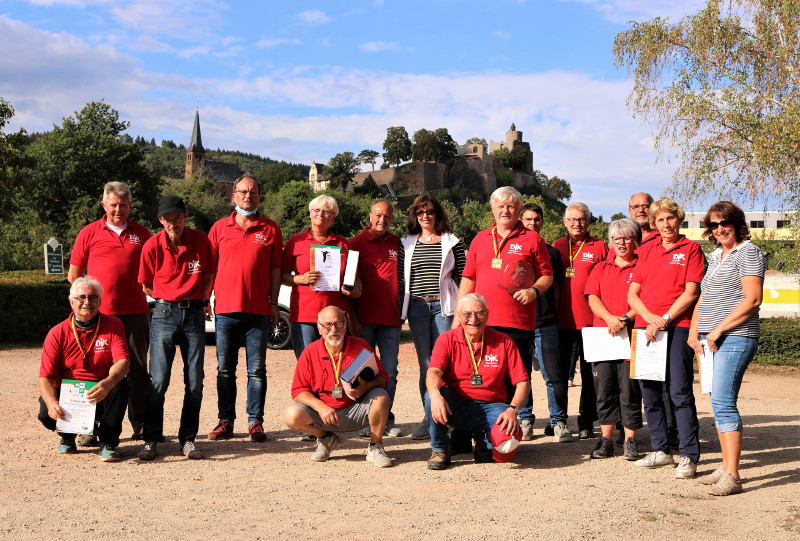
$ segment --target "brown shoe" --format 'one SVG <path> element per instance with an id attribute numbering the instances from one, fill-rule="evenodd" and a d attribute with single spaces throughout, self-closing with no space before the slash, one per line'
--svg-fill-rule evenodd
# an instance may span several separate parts
<path id="1" fill-rule="evenodd" d="M 229 422 L 225 420 L 220 419 L 217 426 L 210 432 L 208 436 L 209 440 L 219 440 L 228 439 L 233 437 L 233 422 Z"/>
<path id="2" fill-rule="evenodd" d="M 255 442 L 263 442 L 267 440 L 267 436 L 263 430 L 262 421 L 256 419 L 253 423 L 249 425 L 248 430 L 250 435 L 250 439 Z"/>
<path id="3" fill-rule="evenodd" d="M 450 453 L 443 453 L 434 451 L 429 459 L 428 458 L 427 465 L 428 469 L 437 470 L 443 470 L 447 468 L 451 463 L 451 457 Z"/>

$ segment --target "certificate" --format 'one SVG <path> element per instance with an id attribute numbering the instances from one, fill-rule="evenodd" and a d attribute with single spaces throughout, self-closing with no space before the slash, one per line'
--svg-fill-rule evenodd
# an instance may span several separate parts
<path id="1" fill-rule="evenodd" d="M 581 330 L 583 341 L 583 345 L 584 355 L 586 362 L 593 362 L 625 359 L 629 359 L 631 355 L 631 346 L 629 337 L 627 327 L 623 327 L 615 337 L 608 333 L 608 327 L 585 327 Z"/>
<path id="2" fill-rule="evenodd" d="M 319 245 L 312 245 L 310 257 L 310 270 L 321 272 L 321 276 L 310 288 L 316 291 L 340 291 L 341 263 L 341 247 L 337 246 Z"/>
<path id="3" fill-rule="evenodd" d="M 94 427 L 96 404 L 89 402 L 85 395 L 97 382 L 78 381 L 64 379 L 61 383 L 61 389 L 59 397 L 59 405 L 65 413 L 65 419 L 56 419 L 56 426 L 59 431 L 71 434 L 93 434 Z"/>
<path id="4" fill-rule="evenodd" d="M 665 381 L 667 353 L 667 331 L 656 331 L 655 341 L 649 341 L 646 336 L 646 331 L 642 329 L 635 329 L 632 336 L 631 345 L 631 355 L 630 378 L 639 379 Z"/>
<path id="5" fill-rule="evenodd" d="M 714 354 L 708 347 L 707 340 L 701 340 L 700 342 L 703 348 L 703 355 L 697 355 L 700 369 L 700 381 L 701 393 L 708 393 L 712 392 L 713 378 L 713 360 Z"/>

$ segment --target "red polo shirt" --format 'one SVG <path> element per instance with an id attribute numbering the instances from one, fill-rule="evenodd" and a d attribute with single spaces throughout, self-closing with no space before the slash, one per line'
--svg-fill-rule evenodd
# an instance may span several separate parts
<path id="1" fill-rule="evenodd" d="M 98 279 L 104 290 L 102 305 L 104 313 L 115 315 L 142 314 L 149 312 L 145 294 L 137 281 L 142 248 L 151 235 L 146 227 L 129 220 L 125 229 L 118 235 L 108 227 L 105 217 L 85 226 L 79 233 L 74 243 L 70 258 L 70 264 L 86 269 L 87 274 Z"/>
<path id="2" fill-rule="evenodd" d="M 205 299 L 203 277 L 216 273 L 216 261 L 208 238 L 204 233 L 185 227 L 184 232 L 184 242 L 177 255 L 168 247 L 167 234 L 163 230 L 148 240 L 143 248 L 138 280 L 142 284 L 153 283 L 153 298 L 171 301 Z"/>
<path id="3" fill-rule="evenodd" d="M 474 370 L 469 349 L 462 326 L 444 333 L 437 339 L 432 354 L 429 367 L 442 370 L 444 384 L 463 398 L 492 402 L 506 403 L 507 397 L 506 381 L 510 380 L 512 386 L 529 379 L 528 375 L 516 346 L 508 336 L 489 327 L 485 330 L 483 351 L 479 348 L 475 351 L 476 361 L 481 358 L 478 371 L 482 378 L 482 385 L 472 385 L 471 380 Z"/>
<path id="4" fill-rule="evenodd" d="M 348 313 L 349 305 L 348 298 L 339 291 L 319 291 L 313 290 L 307 285 L 293 285 L 290 300 L 290 321 L 306 323 L 316 322 L 320 311 L 327 306 L 332 305 L 336 306 Z M 293 272 L 300 275 L 310 271 L 310 257 L 312 244 L 316 244 L 309 229 L 303 232 L 290 237 L 283 251 L 283 272 Z M 347 239 L 341 236 L 329 232 L 325 245 L 340 246 L 342 257 L 340 279 L 344 274 L 349 247 Z"/>
<path id="5" fill-rule="evenodd" d="M 85 330 L 75 327 L 81 345 L 78 346 L 72 327 L 73 315 L 51 329 L 48 333 L 44 342 L 39 373 L 39 377 L 49 378 L 55 382 L 55 386 L 59 387 L 62 379 L 70 379 L 82 381 L 99 381 L 107 377 L 111 366 L 120 360 L 129 359 L 124 326 L 120 320 L 110 315 L 100 314 L 100 327 L 93 345 L 92 344 L 95 328 Z M 83 370 L 83 352 L 89 348 L 87 359 L 88 364 L 87 369 Z"/>
<path id="6" fill-rule="evenodd" d="M 636 257 L 632 262 L 622 267 L 608 261 L 604 261 L 594 267 L 585 286 L 584 295 L 597 295 L 611 314 L 619 316 L 629 311 L 630 307 L 627 301 L 627 293 L 637 261 Z M 591 326 L 596 327 L 607 327 L 607 323 L 594 314 Z"/>
<path id="7" fill-rule="evenodd" d="M 567 270 L 571 265 L 574 269 L 574 277 L 565 277 L 561 284 L 561 289 L 558 322 L 559 329 L 580 329 L 586 326 L 591 326 L 593 314 L 584 295 L 584 288 L 594 266 L 607 259 L 608 253 L 608 247 L 604 242 L 587 234 L 584 244 L 572 242 L 570 251 L 570 238 L 566 236 L 555 241 L 552 246 L 560 251 L 563 268 Z M 570 265 L 570 255 L 576 257 Z"/>
<path id="8" fill-rule="evenodd" d="M 378 237 L 370 232 L 371 227 L 365 227 L 364 231 L 349 241 L 349 249 L 359 251 L 358 271 L 362 284 L 362 296 L 355 302 L 359 321 L 363 323 L 383 325 L 400 327 L 400 313 L 398 275 L 398 265 L 400 249 L 400 237 L 388 232 L 382 237 Z M 375 301 L 379 298 L 380 302 Z"/>
<path id="9" fill-rule="evenodd" d="M 335 409 L 340 409 L 355 403 L 344 392 L 342 398 L 334 398 L 331 393 L 335 383 L 335 378 L 332 363 L 324 344 L 324 339 L 320 338 L 306 347 L 297 362 L 292 385 L 291 394 L 293 399 L 302 392 L 306 391 L 310 392 L 327 404 Z M 360 353 L 364 349 L 374 352 L 367 342 L 360 338 L 350 336 L 346 336 L 344 346 L 342 350 L 341 373 L 343 373 L 349 365 Z M 383 377 L 387 383 L 389 378 L 376 354 L 376 359 L 379 371 L 376 377 Z"/>
<path id="10" fill-rule="evenodd" d="M 503 240 L 499 234 L 491 232 L 496 223 L 489 229 L 479 232 L 470 245 L 465 267 L 462 275 L 475 281 L 475 291 L 486 298 L 489 310 L 488 325 L 498 327 L 510 327 L 531 331 L 535 330 L 536 302 L 523 305 L 513 299 L 513 295 L 498 285 L 503 283 L 503 269 L 507 264 L 518 260 L 522 260 L 532 264 L 537 278 L 542 275 L 552 275 L 552 269 L 544 240 L 535 232 L 527 229 L 519 222 L 509 234 L 500 251 L 500 258 L 504 261 L 501 269 L 492 269 L 492 260 L 496 257 L 492 236 L 494 234 L 498 247 Z"/>
<path id="11" fill-rule="evenodd" d="M 641 285 L 639 296 L 647 309 L 659 316 L 666 313 L 678 297 L 685 291 L 687 282 L 695 282 L 699 284 L 702 280 L 704 269 L 704 256 L 698 243 L 680 235 L 678 242 L 666 251 L 661 242 L 649 242 L 647 247 L 639 252 L 639 262 L 635 268 L 632 281 Z M 693 305 L 672 320 L 671 324 L 677 327 L 690 327 Z M 635 327 L 645 327 L 648 323 L 637 313 Z"/>
<path id="12" fill-rule="evenodd" d="M 259 215 L 256 221 L 245 230 L 236 223 L 237 212 L 235 210 L 230 216 L 219 220 L 212 227 L 209 233 L 209 239 L 217 264 L 217 275 L 215 279 L 215 312 L 221 314 L 239 312 L 263 315 L 270 315 L 271 276 L 270 269 L 282 267 L 282 235 L 278 224 L 269 218 Z"/>

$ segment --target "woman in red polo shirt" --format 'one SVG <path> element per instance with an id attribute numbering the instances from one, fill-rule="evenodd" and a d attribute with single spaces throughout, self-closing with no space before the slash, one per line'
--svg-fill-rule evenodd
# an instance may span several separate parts
<path id="1" fill-rule="evenodd" d="M 704 266 L 704 257 L 700 246 L 678 232 L 685 215 L 684 211 L 671 199 L 661 198 L 650 206 L 650 223 L 661 234 L 661 242 L 650 242 L 639 251 L 639 258 L 628 293 L 628 303 L 637 312 L 635 328 L 646 330 L 648 340 L 653 340 L 657 331 L 667 331 L 667 357 L 665 378 L 672 403 L 680 442 L 679 446 L 681 458 L 675 474 L 678 479 L 688 479 L 694 477 L 700 454 L 698 435 L 698 422 L 693 389 L 693 351 L 687 342 L 693 307 L 699 295 Z M 653 452 L 636 462 L 636 466 L 652 468 L 674 464 L 667 437 L 665 405 L 662 394 L 662 382 L 642 379 L 640 385 Z"/>

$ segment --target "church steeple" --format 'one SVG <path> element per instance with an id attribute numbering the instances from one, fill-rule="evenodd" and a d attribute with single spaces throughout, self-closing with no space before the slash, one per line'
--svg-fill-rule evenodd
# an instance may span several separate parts
<path id="1" fill-rule="evenodd" d="M 199 117 L 199 110 L 197 110 L 195 117 L 191 140 L 187 149 L 187 153 L 185 171 L 185 178 L 188 179 L 194 175 L 200 173 L 204 166 L 205 154 L 205 150 L 202 145 Z"/>
<path id="2" fill-rule="evenodd" d="M 201 136 L 200 124 L 199 117 L 199 111 L 197 109 L 192 133 L 192 137 L 188 149 L 189 151 L 198 152 L 205 152 L 205 151 L 202 145 Z"/>

